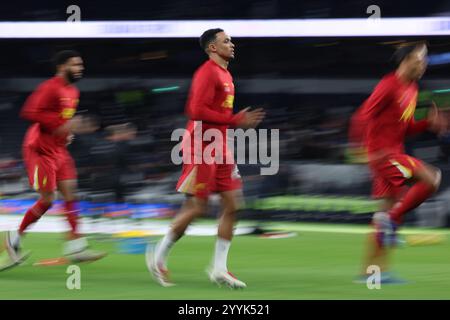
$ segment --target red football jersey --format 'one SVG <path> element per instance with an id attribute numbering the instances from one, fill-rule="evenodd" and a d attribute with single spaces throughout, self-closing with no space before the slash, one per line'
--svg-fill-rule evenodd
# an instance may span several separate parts
<path id="1" fill-rule="evenodd" d="M 32 147 L 40 153 L 47 155 L 54 155 L 59 152 L 62 148 L 66 148 L 67 136 L 58 136 L 54 134 L 54 131 L 73 117 L 76 111 L 79 99 L 79 92 L 76 87 L 67 83 L 62 77 L 56 76 L 39 85 L 35 91 L 27 99 L 21 111 L 20 116 L 25 119 L 33 123 L 28 130 L 24 140 L 24 147 Z"/>
<path id="2" fill-rule="evenodd" d="M 191 154 L 194 150 L 194 144 L 193 142 L 195 121 L 202 121 L 202 136 L 205 131 L 212 128 L 217 129 L 222 133 L 224 147 L 226 147 L 226 129 L 232 126 L 236 126 L 240 116 L 233 114 L 233 106 L 235 91 L 232 77 L 229 71 L 210 59 L 201 65 L 197 70 L 194 75 L 190 90 L 185 112 L 189 119 L 186 129 L 190 135 L 191 139 Z M 202 142 L 202 151 L 207 144 L 210 142 Z M 183 146 L 189 141 L 185 140 Z"/>
<path id="3" fill-rule="evenodd" d="M 395 73 L 391 73 L 382 78 L 370 96 L 357 111 L 352 119 L 350 134 L 353 141 L 360 141 L 364 143 L 367 149 L 369 160 L 396 153 L 404 153 L 404 141 L 406 136 L 422 132 L 428 128 L 428 120 L 415 121 L 414 116 L 418 93 L 418 85 L 414 82 L 406 83 L 401 81 Z"/>

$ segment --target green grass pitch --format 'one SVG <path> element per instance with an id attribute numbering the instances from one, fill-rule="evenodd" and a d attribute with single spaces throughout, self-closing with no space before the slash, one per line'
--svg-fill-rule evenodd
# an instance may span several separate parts
<path id="1" fill-rule="evenodd" d="M 66 273 L 67 266 L 38 267 L 31 265 L 38 260 L 60 256 L 63 238 L 61 234 L 29 234 L 23 243 L 25 248 L 34 252 L 25 265 L 0 273 L 0 299 L 208 299 L 397 299 L 450 299 L 450 244 L 448 240 L 436 245 L 408 247 L 397 249 L 393 261 L 393 271 L 410 283 L 399 285 L 382 285 L 381 290 L 369 290 L 365 284 L 355 284 L 351 282 L 359 271 L 365 240 L 365 233 L 348 233 L 344 230 L 364 230 L 364 227 L 341 226 L 330 226 L 322 230 L 322 225 L 311 225 L 299 223 L 284 224 L 285 228 L 297 230 L 297 236 L 283 239 L 264 239 L 254 235 L 238 236 L 234 238 L 229 257 L 229 269 L 248 284 L 248 289 L 235 291 L 223 287 L 219 288 L 209 282 L 205 270 L 209 264 L 214 246 L 214 237 L 184 237 L 172 250 L 169 265 L 176 287 L 160 288 L 152 279 L 146 268 L 143 255 L 118 254 L 116 242 L 91 241 L 94 248 L 108 251 L 109 255 L 102 260 L 89 264 L 81 264 L 81 290 L 68 290 L 65 284 L 70 275 Z"/>

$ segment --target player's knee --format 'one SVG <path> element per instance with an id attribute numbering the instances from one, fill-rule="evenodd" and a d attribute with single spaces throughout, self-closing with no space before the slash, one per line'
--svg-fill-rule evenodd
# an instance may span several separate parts
<path id="1" fill-rule="evenodd" d="M 225 211 L 226 212 L 230 214 L 235 214 L 240 208 L 239 203 L 238 205 L 237 201 L 233 201 L 228 203 L 227 203 L 224 209 Z"/>
<path id="2" fill-rule="evenodd" d="M 76 196 L 72 195 L 67 195 L 69 196 L 64 196 L 64 201 L 67 202 L 72 202 L 77 201 L 77 200 Z"/>
<path id="3" fill-rule="evenodd" d="M 205 212 L 205 211 L 202 210 L 198 208 L 195 208 L 191 210 L 191 212 L 194 217 L 194 218 L 198 218 L 203 216 Z"/>
<path id="4" fill-rule="evenodd" d="M 207 206 L 202 203 L 194 203 L 196 204 L 192 207 L 191 211 L 194 216 L 195 217 L 199 217 L 203 216 L 206 212 L 207 210 Z"/>
<path id="5" fill-rule="evenodd" d="M 55 199 L 55 197 L 53 193 L 42 193 L 40 199 L 43 203 L 49 205 L 50 207 L 53 203 Z"/>
<path id="6" fill-rule="evenodd" d="M 435 167 L 431 166 L 426 166 L 425 170 L 421 171 L 420 175 L 418 175 L 418 180 L 429 185 L 433 192 L 436 192 L 439 188 L 441 182 L 441 178 L 442 174 L 441 175 L 441 170 Z"/>
<path id="7" fill-rule="evenodd" d="M 385 211 L 386 212 L 393 208 L 396 202 L 396 199 L 394 198 L 383 198 L 380 204 L 380 207 L 381 211 Z"/>
<path id="8" fill-rule="evenodd" d="M 427 179 L 423 181 L 428 184 L 434 193 L 435 192 L 439 189 L 439 188 L 441 181 L 441 175 L 442 175 L 440 170 L 436 168 L 435 167 Z"/>

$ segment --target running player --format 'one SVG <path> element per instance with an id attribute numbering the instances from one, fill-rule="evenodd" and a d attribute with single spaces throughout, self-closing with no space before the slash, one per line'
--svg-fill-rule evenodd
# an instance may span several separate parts
<path id="1" fill-rule="evenodd" d="M 405 153 L 404 142 L 405 138 L 428 130 L 439 134 L 446 130 L 446 123 L 434 104 L 429 110 L 427 119 L 415 122 L 414 117 L 418 93 L 418 87 L 417 82 L 425 72 L 427 64 L 427 46 L 422 43 L 400 47 L 393 55 L 397 70 L 383 77 L 370 96 L 358 110 L 352 119 L 350 138 L 364 143 L 367 152 L 369 165 L 373 178 L 373 198 L 382 199 L 382 211 L 374 214 L 372 222 L 376 232 L 370 235 L 368 255 L 362 274 L 366 274 L 366 268 L 370 265 L 378 265 L 385 276 L 387 272 L 387 249 L 396 245 L 396 234 L 405 214 L 418 206 L 431 196 L 438 189 L 441 178 L 440 170 Z M 386 281 L 392 280 L 387 276 Z M 364 135 L 358 137 L 354 134 Z"/>
<path id="2" fill-rule="evenodd" d="M 233 80 L 228 68 L 229 63 L 234 57 L 234 46 L 230 37 L 221 29 L 211 29 L 204 32 L 200 39 L 200 44 L 210 58 L 199 67 L 194 75 L 186 108 L 186 113 L 189 119 L 187 126 L 188 136 L 183 138 L 183 168 L 181 177 L 178 182 L 177 191 L 185 193 L 187 197 L 183 206 L 168 232 L 159 242 L 154 251 L 150 245 L 147 254 L 147 266 L 157 282 L 163 286 L 173 285 L 168 277 L 167 262 L 167 256 L 174 243 L 184 235 L 186 229 L 195 218 L 205 214 L 209 196 L 213 192 L 220 193 L 223 209 L 219 222 L 218 235 L 216 242 L 213 267 L 209 271 L 209 277 L 212 282 L 223 284 L 233 288 L 243 288 L 247 285 L 228 272 L 227 263 L 227 258 L 233 234 L 233 228 L 240 203 L 241 187 L 241 180 L 236 164 L 226 162 L 222 164 L 217 161 L 210 162 L 203 158 L 203 153 L 209 142 L 201 142 L 201 149 L 188 152 L 186 147 L 193 141 L 195 126 L 202 125 L 202 133 L 209 129 L 218 129 L 221 133 L 223 138 L 222 151 L 225 156 L 229 151 L 226 144 L 226 129 L 230 127 L 254 128 L 263 120 L 265 113 L 261 108 L 251 111 L 247 108 L 233 115 L 234 87 Z"/>
<path id="3" fill-rule="evenodd" d="M 55 58 L 56 73 L 54 77 L 40 84 L 37 88 L 28 98 L 20 113 L 21 117 L 32 123 L 25 136 L 23 146 L 23 155 L 30 184 L 40 195 L 39 199 L 26 213 L 17 231 L 8 231 L 6 238 L 6 247 L 13 263 L 19 262 L 22 258 L 20 242 L 27 228 L 38 220 L 53 204 L 56 189 L 62 194 L 64 201 L 65 214 L 70 225 L 70 232 L 63 251 L 66 258 L 75 262 L 100 259 L 105 254 L 88 250 L 88 244 L 86 238 L 80 236 L 78 228 L 78 208 L 75 194 L 77 174 L 74 161 L 66 148 L 73 138 L 73 134 L 88 132 L 90 125 L 79 116 L 75 116 L 79 99 L 79 90 L 72 84 L 82 77 L 84 68 L 82 58 L 78 52 L 70 50 L 58 52 Z"/>

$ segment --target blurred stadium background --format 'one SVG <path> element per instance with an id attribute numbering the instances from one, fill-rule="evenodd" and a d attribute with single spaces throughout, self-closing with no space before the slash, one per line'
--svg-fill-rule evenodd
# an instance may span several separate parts
<path id="1" fill-rule="evenodd" d="M 382 75 L 389 71 L 388 60 L 396 45 L 412 41 L 427 40 L 429 44 L 430 64 L 422 83 L 416 117 L 423 117 L 432 99 L 444 110 L 450 109 L 450 36 L 410 35 L 406 36 L 348 37 L 287 37 L 233 38 L 236 48 L 236 58 L 229 67 L 236 84 L 235 111 L 251 106 L 266 108 L 268 115 L 261 128 L 280 129 L 280 172 L 275 176 L 260 176 L 258 165 L 240 165 L 247 205 L 241 214 L 243 233 L 248 226 L 254 233 L 270 230 L 296 231 L 299 237 L 279 240 L 282 248 L 278 261 L 275 252 L 280 249 L 275 242 L 267 247 L 275 254 L 265 257 L 256 239 L 236 239 L 231 255 L 243 277 L 247 275 L 255 288 L 266 277 L 279 277 L 280 260 L 286 270 L 280 282 L 308 278 L 309 296 L 295 287 L 264 283 L 269 288 L 266 295 L 255 289 L 234 298 L 373 298 L 365 288 L 356 289 L 347 283 L 358 271 L 364 233 L 377 204 L 370 199 L 371 180 L 368 170 L 348 144 L 347 133 L 350 116 L 369 94 Z M 101 126 L 96 133 L 77 137 L 69 149 L 76 160 L 79 174 L 79 194 L 87 229 L 101 239 L 99 233 L 141 230 L 148 225 L 150 230 L 167 225 L 184 198 L 173 190 L 182 168 L 171 163 L 170 153 L 176 142 L 170 141 L 172 130 L 185 127 L 184 107 L 193 71 L 206 59 L 195 38 L 99 39 L 2 39 L 0 45 L 0 226 L 4 230 L 16 222 L 37 195 L 29 188 L 21 156 L 21 143 L 28 124 L 17 116 L 25 99 L 38 83 L 52 75 L 50 57 L 60 49 L 72 48 L 81 52 L 86 66 L 84 79 L 77 84 L 81 91 L 79 113 L 95 116 Z M 82 21 L 114 20 L 285 19 L 367 18 L 366 8 L 374 1 L 275 1 L 199 1 L 178 0 L 138 2 L 134 5 L 108 1 L 80 3 Z M 406 217 L 406 226 L 434 228 L 444 236 L 450 226 L 450 135 L 442 137 L 426 134 L 407 142 L 409 153 L 440 168 L 444 174 L 439 193 Z M 450 298 L 442 286 L 450 284 L 450 275 L 442 269 L 448 265 L 448 242 L 430 250 L 401 253 L 399 268 L 412 277 L 421 267 L 435 270 L 435 278 L 419 278 L 437 298 Z M 59 2 L 45 4 L 29 3 L 23 7 L 11 2 L 1 4 L 1 21 L 66 21 L 66 5 Z M 383 17 L 447 17 L 450 13 L 450 3 L 443 1 L 414 2 L 377 0 Z M 118 254 L 85 268 L 92 270 L 90 278 L 107 273 L 113 278 L 118 272 L 123 282 L 127 270 L 148 278 L 142 256 L 129 259 Z M 152 295 L 134 283 L 120 295 L 108 295 L 108 286 L 76 298 L 183 298 L 194 282 L 194 278 L 173 296 Z M 206 258 L 213 245 L 200 238 L 188 240 L 174 252 L 174 272 L 191 272 L 192 259 L 187 253 L 202 247 Z M 32 292 L 23 296 L 13 288 L 30 286 L 30 265 L 10 272 L 15 280 L 5 284 L 11 298 L 37 298 Z M 51 235 L 33 233 L 27 243 L 44 256 L 55 256 L 58 251 Z M 413 290 L 394 289 L 385 296 L 379 294 L 375 298 L 427 298 L 418 284 Z M 191 298 L 229 298 L 228 293 L 210 294 L 214 290 L 206 286 Z M 244 255 L 253 252 L 256 262 L 267 265 L 255 274 Z M 333 288 L 322 294 L 315 289 L 314 281 L 322 282 L 323 276 Z M 54 284 L 55 295 L 48 289 L 47 298 L 67 297 L 67 293 Z M 322 250 L 336 250 L 340 257 L 316 257 Z M 213 198 L 208 219 L 216 216 L 217 201 Z M 57 216 L 61 213 L 57 204 L 48 214 Z M 209 225 L 215 220 L 205 219 L 195 226 Z M 420 265 L 425 254 L 430 265 Z M 339 276 L 345 284 L 341 297 Z M 340 272 L 328 265 L 339 264 Z M 39 243 L 47 244 L 45 253 Z M 113 246 L 107 243 L 103 245 L 112 250 Z M 412 235 L 417 229 L 407 229 Z M 182 269 L 185 262 L 190 268 Z"/>

